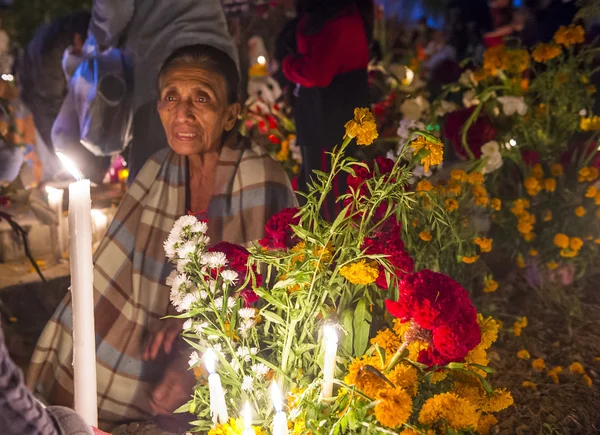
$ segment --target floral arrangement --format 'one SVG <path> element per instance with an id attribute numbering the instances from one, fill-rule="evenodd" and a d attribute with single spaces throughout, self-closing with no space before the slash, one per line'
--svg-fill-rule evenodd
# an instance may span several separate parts
<path id="1" fill-rule="evenodd" d="M 600 118 L 592 113 L 596 90 L 589 82 L 592 72 L 592 62 L 596 49 L 585 43 L 585 33 L 580 25 L 561 26 L 551 42 L 539 44 L 530 51 L 519 47 L 498 46 L 485 51 L 483 64 L 479 70 L 465 72 L 458 83 L 448 87 L 447 93 L 461 93 L 465 109 L 448 115 L 443 131 L 445 138 L 453 144 L 458 155 L 470 160 L 470 167 L 480 169 L 486 176 L 485 188 L 505 207 L 489 210 L 495 226 L 506 235 L 496 248 L 512 253 L 518 267 L 529 268 L 526 275 L 530 284 L 539 287 L 552 283 L 567 285 L 587 274 L 598 252 L 600 196 L 596 197 L 598 170 L 597 140 L 600 129 Z"/>
<path id="2" fill-rule="evenodd" d="M 249 434 L 392 433 L 403 428 L 404 433 L 425 433 L 429 430 L 487 432 L 496 421 L 492 414 L 513 403 L 508 391 L 493 390 L 485 378 L 488 372 L 486 352 L 496 337 L 498 324 L 477 314 L 464 288 L 448 276 L 425 269 L 417 272 L 403 242 L 404 212 L 415 204 L 419 193 L 408 189 L 412 170 L 417 164 L 436 166 L 441 160 L 441 144 L 425 133 L 411 142 L 400 160 L 377 159 L 371 166 L 345 156 L 344 151 L 354 138 L 358 145 L 369 146 L 377 136 L 375 119 L 368 109 L 356 109 L 354 119 L 347 123 L 345 141 L 331 153 L 331 173 L 316 172 L 302 208 L 286 209 L 271 218 L 265 228 L 265 238 L 246 248 L 226 243 L 211 246 L 207 236 L 207 224 L 187 215 L 178 220 L 165 243 L 165 251 L 175 268 L 169 279 L 172 302 L 185 321 L 183 336 L 194 349 L 189 362 L 198 380 L 191 401 L 178 411 L 196 414 L 193 431 L 216 435 Z M 348 174 L 348 191 L 338 198 L 344 209 L 332 223 L 322 219 L 319 212 L 336 176 Z M 439 225 L 448 225 L 443 214 L 438 216 Z"/>
<path id="3" fill-rule="evenodd" d="M 295 125 L 291 117 L 291 109 L 283 102 L 270 104 L 264 101 L 259 97 L 252 97 L 246 103 L 241 116 L 242 120 L 241 131 L 243 135 L 248 135 L 266 147 L 273 158 L 280 162 L 288 174 L 292 179 L 298 175 L 302 161 L 300 150 L 296 144 Z"/>

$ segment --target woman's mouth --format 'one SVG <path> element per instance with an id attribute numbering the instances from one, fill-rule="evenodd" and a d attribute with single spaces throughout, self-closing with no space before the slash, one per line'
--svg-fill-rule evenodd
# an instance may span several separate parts
<path id="1" fill-rule="evenodd" d="M 179 140 L 184 141 L 190 141 L 196 139 L 198 135 L 195 133 L 175 133 L 175 137 Z"/>

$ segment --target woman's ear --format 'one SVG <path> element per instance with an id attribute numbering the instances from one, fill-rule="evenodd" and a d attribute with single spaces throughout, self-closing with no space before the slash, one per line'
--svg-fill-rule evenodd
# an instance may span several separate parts
<path id="1" fill-rule="evenodd" d="M 224 130 L 227 131 L 231 131 L 234 127 L 238 119 L 239 115 L 241 111 L 241 106 L 239 102 L 229 105 L 226 111 L 225 115 Z"/>

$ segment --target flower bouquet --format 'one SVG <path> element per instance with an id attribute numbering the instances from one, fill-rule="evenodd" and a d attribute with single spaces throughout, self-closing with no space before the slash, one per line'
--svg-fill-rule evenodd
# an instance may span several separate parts
<path id="1" fill-rule="evenodd" d="M 369 145 L 377 135 L 373 115 L 366 109 L 357 109 L 353 120 L 347 123 L 345 141 L 331 153 L 331 173 L 316 172 L 302 208 L 284 210 L 270 219 L 265 228 L 265 238 L 247 248 L 226 243 L 211 246 L 206 234 L 207 224 L 187 215 L 177 221 L 164 247 L 175 268 L 169 279 L 172 302 L 185 321 L 183 336 L 194 349 L 189 362 L 198 380 L 192 399 L 178 411 L 196 414 L 193 431 L 214 434 L 356 434 L 389 433 L 402 429 L 407 433 L 426 433 L 435 429 L 452 433 L 457 430 L 486 433 L 496 420 L 491 414 L 513 403 L 509 393 L 492 389 L 485 378 L 488 372 L 486 350 L 495 338 L 498 326 L 493 320 L 478 316 L 464 288 L 450 277 L 426 269 L 415 273 L 413 260 L 403 248 L 403 212 L 415 203 L 417 193 L 407 189 L 412 168 L 418 163 L 437 164 L 437 144 L 426 138 L 415 138 L 416 145 L 407 148 L 408 163 L 380 158 L 370 166 L 345 156 L 344 151 L 354 137 L 358 144 Z M 320 210 L 336 176 L 348 175 L 348 192 L 338 198 L 344 209 L 331 224 L 320 217 Z M 437 218 L 443 226 L 444 214 Z M 392 325 L 389 314 L 397 318 Z"/>

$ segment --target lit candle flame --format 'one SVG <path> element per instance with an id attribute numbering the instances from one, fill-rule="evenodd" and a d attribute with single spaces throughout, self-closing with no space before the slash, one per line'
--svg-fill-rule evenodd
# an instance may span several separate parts
<path id="1" fill-rule="evenodd" d="M 408 86 L 413 82 L 415 74 L 410 68 L 406 68 L 405 75 L 404 79 L 402 80 L 403 84 L 403 85 Z"/>
<path id="2" fill-rule="evenodd" d="M 266 59 L 263 55 L 257 57 L 257 63 L 259 63 L 261 65 L 265 65 L 266 63 Z"/>
<path id="3" fill-rule="evenodd" d="M 282 410 L 282 405 L 283 399 L 281 391 L 277 383 L 278 382 L 273 381 L 271 389 L 272 401 L 276 412 L 281 412 Z"/>
<path id="4" fill-rule="evenodd" d="M 62 153 L 56 151 L 56 154 L 60 160 L 65 169 L 78 181 L 83 180 L 83 174 L 79 170 L 74 162 L 68 157 Z"/>
<path id="5" fill-rule="evenodd" d="M 203 358 L 204 360 L 205 366 L 210 375 L 211 374 L 215 373 L 215 368 L 217 357 L 216 353 L 212 349 L 208 349 L 205 353 Z"/>
<path id="6" fill-rule="evenodd" d="M 336 346 L 338 343 L 338 336 L 336 332 L 335 326 L 331 325 L 326 325 L 323 328 L 323 332 L 325 341 L 326 349 L 327 347 Z"/>

